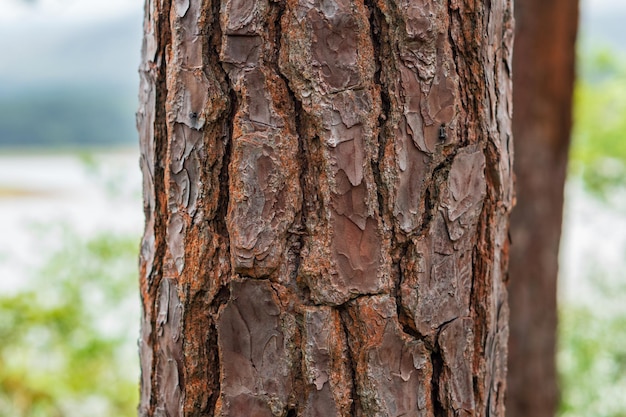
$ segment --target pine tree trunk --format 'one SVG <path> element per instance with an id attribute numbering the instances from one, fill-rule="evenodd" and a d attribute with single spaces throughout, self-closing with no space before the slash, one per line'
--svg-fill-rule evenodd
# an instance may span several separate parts
<path id="1" fill-rule="evenodd" d="M 504 400 L 508 314 L 505 283 L 508 252 L 508 216 L 512 203 L 511 154 L 511 82 L 512 10 L 509 1 L 435 0 L 325 0 L 249 1 L 147 0 L 138 122 L 141 140 L 146 226 L 141 252 L 141 286 L 143 317 L 140 350 L 142 370 L 140 416 L 504 416 Z"/>
<path id="2" fill-rule="evenodd" d="M 516 32 L 514 63 L 514 105 L 515 113 L 513 127 L 516 146 L 515 163 L 517 198 L 518 202 L 511 219 L 512 242 L 509 289 L 511 310 L 507 415 L 511 417 L 551 417 L 555 415 L 558 399 L 557 379 L 555 362 L 557 313 L 556 309 L 558 257 L 562 218 L 563 196 L 572 119 L 571 114 L 575 61 L 575 44 L 578 20 L 578 0 L 523 0 L 515 4 Z"/>

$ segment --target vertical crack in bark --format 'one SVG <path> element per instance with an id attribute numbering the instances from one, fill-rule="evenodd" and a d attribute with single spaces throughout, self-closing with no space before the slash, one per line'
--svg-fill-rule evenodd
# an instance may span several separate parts
<path id="1" fill-rule="evenodd" d="M 304 192 L 307 188 L 307 180 L 310 176 L 309 172 L 308 153 L 304 125 L 304 115 L 301 103 L 290 88 L 288 82 L 284 76 L 279 72 L 280 75 L 286 84 L 288 92 L 294 104 L 295 116 L 295 120 L 298 138 L 298 152 L 301 170 L 299 180 L 301 193 L 303 194 L 302 203 L 300 209 L 300 218 L 297 224 L 293 224 L 297 229 L 291 233 L 297 233 L 297 244 L 294 250 L 295 260 L 294 277 L 293 277 L 295 283 L 300 274 L 300 269 L 302 262 L 302 250 L 305 244 L 305 240 L 308 235 L 306 223 L 307 221 L 307 207 L 304 196 Z M 302 303 L 310 303 L 310 292 L 304 282 L 298 284 L 298 288 L 302 290 L 301 299 Z"/>
<path id="2" fill-rule="evenodd" d="M 474 313 L 475 314 L 479 315 L 481 308 L 480 304 L 480 300 L 477 294 L 477 284 L 475 276 L 473 276 L 471 281 L 470 298 L 470 302 L 469 306 L 470 314 Z M 474 268 L 474 272 L 479 269 L 480 257 L 480 250 L 476 245 L 472 251 L 472 264 Z M 478 336 L 482 334 L 482 332 L 477 332 L 476 335 Z M 484 218 L 482 212 L 480 219 Z M 480 339 L 480 337 L 476 337 L 476 341 Z"/>
<path id="3" fill-rule="evenodd" d="M 209 307 L 209 312 L 211 319 L 209 335 L 207 342 L 207 348 L 211 353 L 211 358 L 214 362 L 215 366 L 206 372 L 210 375 L 207 382 L 211 383 L 213 391 L 210 396 L 206 413 L 199 413 L 198 416 L 212 416 L 214 415 L 221 392 L 221 370 L 218 345 L 219 347 L 218 332 L 216 326 L 217 319 L 220 308 L 228 302 L 230 298 L 230 289 L 229 285 L 223 285 L 214 297 Z"/>
<path id="4" fill-rule="evenodd" d="M 230 298 L 230 289 L 229 285 L 223 285 L 212 299 L 210 305 L 207 306 L 210 319 L 208 324 L 210 329 L 207 333 L 208 337 L 206 341 L 207 356 L 209 356 L 209 364 L 215 365 L 207 369 L 207 387 L 211 392 L 208 401 L 206 409 L 202 410 L 197 410 L 197 416 L 213 416 L 216 408 L 221 391 L 221 368 L 219 364 L 218 334 L 216 324 L 218 313 L 221 307 L 227 303 Z"/>
<path id="5" fill-rule="evenodd" d="M 220 393 L 220 374 L 218 344 L 218 333 L 214 322 L 212 319 L 209 325 L 208 337 L 206 343 L 207 355 L 212 364 L 218 365 L 207 370 L 207 388 L 211 391 L 206 408 L 202 410 L 198 409 L 194 410 L 197 416 L 212 416 L 215 410 L 217 401 Z"/>
<path id="6" fill-rule="evenodd" d="M 388 39 L 383 39 L 382 27 L 383 15 L 373 0 L 365 0 L 364 3 L 369 12 L 369 17 L 370 35 L 373 47 L 373 55 L 375 60 L 376 70 L 374 76 L 374 83 L 380 87 L 380 94 L 381 112 L 378 116 L 377 137 L 378 146 L 376 160 L 371 159 L 371 165 L 377 193 L 379 216 L 384 224 L 387 220 L 384 216 L 387 198 L 385 198 L 385 186 L 381 176 L 380 167 L 381 162 L 384 156 L 384 151 L 387 139 L 385 131 L 385 123 L 389 115 L 391 106 L 389 97 L 388 86 L 382 80 L 381 73 L 383 64 L 381 55 L 384 41 L 388 44 Z"/>
<path id="7" fill-rule="evenodd" d="M 356 371 L 357 373 L 357 364 L 356 360 L 353 356 L 352 349 L 353 343 L 351 340 L 350 333 L 348 329 L 349 315 L 347 303 L 341 305 L 336 307 L 339 315 L 347 346 L 346 349 L 346 357 L 347 367 L 350 371 L 351 383 L 352 383 L 350 396 L 352 400 L 350 415 L 354 417 L 362 415 L 362 408 L 359 395 L 358 394 L 358 385 Z"/>
<path id="8" fill-rule="evenodd" d="M 437 343 L 431 350 L 431 360 L 433 372 L 432 374 L 431 387 L 433 410 L 434 417 L 446 417 L 447 413 L 446 409 L 442 403 L 441 404 L 440 393 L 441 376 L 443 369 L 443 358 Z"/>
<path id="9" fill-rule="evenodd" d="M 420 334 L 415 325 L 415 323 L 407 313 L 403 305 L 401 292 L 396 290 L 396 294 L 391 294 L 395 297 L 398 320 L 403 333 L 417 340 L 423 340 L 427 346 L 428 344 L 426 338 Z M 404 278 L 404 271 L 399 260 L 393 264 L 396 265 L 398 280 L 398 288 L 401 286 Z M 400 259 L 407 258 L 409 244 L 402 244 Z"/>
<path id="10" fill-rule="evenodd" d="M 231 156 L 233 120 L 237 106 L 237 100 L 233 90 L 228 79 L 228 74 L 219 59 L 222 35 L 219 19 L 220 13 L 220 0 L 212 0 L 210 6 L 210 14 L 209 19 L 204 26 L 210 28 L 209 39 L 206 45 L 207 50 L 203 51 L 214 71 L 218 72 L 223 84 L 222 88 L 228 91 L 229 99 L 229 107 L 222 123 L 224 131 L 225 140 L 219 176 L 219 189 L 218 206 L 213 220 L 215 224 L 215 229 L 220 235 L 226 239 L 227 247 L 229 242 L 229 234 L 226 225 L 226 214 L 228 210 L 229 198 L 229 168 Z"/>
<path id="11" fill-rule="evenodd" d="M 421 236 L 428 232 L 431 223 L 435 215 L 440 198 L 440 187 L 448 181 L 448 178 L 452 164 L 458 152 L 463 147 L 459 146 L 454 148 L 448 153 L 443 161 L 433 168 L 428 186 L 424 191 L 424 209 L 420 223 L 420 227 L 416 232 L 416 236 Z"/>
<path id="12" fill-rule="evenodd" d="M 438 189 L 431 184 L 424 190 L 424 209 L 420 223 L 420 228 L 418 231 L 418 235 L 422 235 L 428 228 L 434 216 L 434 212 L 436 208 L 436 201 L 438 201 Z"/>
<path id="13" fill-rule="evenodd" d="M 232 83 L 226 72 L 224 70 L 224 76 L 228 81 L 229 85 L 230 107 L 224 121 L 226 132 L 226 142 L 224 146 L 224 153 L 219 178 L 219 199 L 218 206 L 215 218 L 216 230 L 220 235 L 226 239 L 227 251 L 230 252 L 229 247 L 229 233 L 226 221 L 228 210 L 230 195 L 229 171 L 232 154 L 232 148 L 234 120 L 238 105 L 238 98 L 233 88 Z"/>
<path id="14" fill-rule="evenodd" d="M 211 39 L 208 46 L 215 49 L 212 52 L 210 49 L 206 55 L 212 60 L 213 67 L 221 72 L 221 76 L 226 80 L 228 89 L 230 107 L 225 117 L 224 124 L 226 139 L 219 178 L 219 195 L 218 206 L 215 217 L 216 231 L 227 240 L 227 251 L 230 252 L 229 245 L 229 233 L 226 221 L 230 196 L 229 172 L 232 153 L 232 143 L 234 120 L 238 104 L 238 99 L 227 71 L 224 67 L 224 63 L 219 60 L 222 35 L 219 19 L 220 13 L 220 0 L 213 0 L 211 6 L 212 10 L 211 15 L 213 19 L 210 25 L 211 29 Z"/>

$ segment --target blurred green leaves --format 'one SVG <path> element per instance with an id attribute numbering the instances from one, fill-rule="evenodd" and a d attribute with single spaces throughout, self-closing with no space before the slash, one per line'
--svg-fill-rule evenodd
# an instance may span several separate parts
<path id="1" fill-rule="evenodd" d="M 560 417 L 626 417 L 626 311 L 623 307 L 626 296 L 626 287 L 613 277 L 620 271 L 591 268 L 584 279 L 591 283 L 596 294 L 593 303 L 570 300 L 562 302 L 559 313 L 559 343 L 558 364 L 561 392 Z M 594 46 L 585 50 L 579 60 L 578 78 L 575 90 L 574 126 L 570 156 L 570 179 L 581 180 L 587 191 L 608 205 L 624 194 L 626 183 L 626 59 L 608 49 Z M 593 264 L 593 258 L 586 262 Z"/>
<path id="2" fill-rule="evenodd" d="M 65 232 L 62 248 L 56 252 L 34 278 L 29 290 L 0 299 L 0 416 L 40 417 L 105 416 L 135 416 L 138 398 L 138 364 L 135 341 L 137 337 L 139 316 L 136 271 L 138 238 L 103 234 L 86 240 L 70 232 Z"/>
<path id="3" fill-rule="evenodd" d="M 560 310 L 559 340 L 560 348 L 558 359 L 562 397 L 559 413 L 560 417 L 623 417 L 626 413 L 626 331 L 626 316 L 620 315 L 605 317 L 587 307 L 568 305 Z"/>
<path id="4" fill-rule="evenodd" d="M 597 49 L 586 53 L 580 60 L 579 75 L 575 90 L 574 123 L 573 138 L 570 156 L 570 174 L 582 179 L 587 189 L 597 196 L 605 199 L 618 187 L 626 186 L 626 60 L 607 49 Z"/>

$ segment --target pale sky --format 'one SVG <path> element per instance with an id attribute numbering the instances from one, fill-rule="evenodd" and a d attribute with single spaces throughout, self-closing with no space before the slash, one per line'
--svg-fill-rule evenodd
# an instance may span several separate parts
<path id="1" fill-rule="evenodd" d="M 82 22 L 108 19 L 141 12 L 143 7 L 143 0 L 38 0 L 34 2 L 29 2 L 22 0 L 0 0 L 0 24 L 36 23 L 38 21 L 49 21 Z"/>
<path id="2" fill-rule="evenodd" d="M 582 4 L 586 9 L 591 10 L 600 9 L 599 11 L 607 12 L 614 10 L 622 10 L 626 9 L 626 2 L 623 0 L 582 0 Z"/>
<path id="3" fill-rule="evenodd" d="M 53 19 L 65 21 L 83 22 L 117 17 L 127 14 L 141 12 L 144 0 L 38 0 L 33 4 L 23 0 L 0 0 L 0 24 L 18 24 L 24 20 L 33 22 Z M 590 12 L 607 12 L 619 10 L 626 10 L 626 0 L 582 0 L 583 9 Z"/>

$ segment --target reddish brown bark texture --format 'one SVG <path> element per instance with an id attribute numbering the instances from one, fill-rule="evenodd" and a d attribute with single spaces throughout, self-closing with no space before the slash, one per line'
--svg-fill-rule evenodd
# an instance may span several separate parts
<path id="1" fill-rule="evenodd" d="M 511 163 L 511 67 L 512 19 L 510 2 L 374 0 L 259 0 L 147 0 L 139 122 L 145 190 L 146 229 L 141 252 L 142 333 L 140 343 L 142 374 L 140 416 L 503 416 L 508 309 L 504 284 L 508 253 L 507 227 L 512 198 Z"/>
<path id="2" fill-rule="evenodd" d="M 578 0 L 523 0 L 515 3 L 516 31 L 514 62 L 514 131 L 516 154 L 515 170 L 516 174 L 517 204 L 511 219 L 511 234 L 513 243 L 511 252 L 509 289 L 511 314 L 509 353 L 509 372 L 507 402 L 507 415 L 514 417 L 550 417 L 554 415 L 558 401 L 558 395 L 555 358 L 557 312 L 556 308 L 558 252 L 562 218 L 563 193 L 570 137 L 572 97 L 575 61 L 575 44 L 578 20 Z"/>

